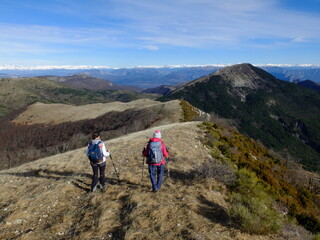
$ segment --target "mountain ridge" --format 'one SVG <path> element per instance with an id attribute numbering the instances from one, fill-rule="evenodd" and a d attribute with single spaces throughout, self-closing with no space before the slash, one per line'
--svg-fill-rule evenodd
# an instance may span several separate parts
<path id="1" fill-rule="evenodd" d="M 276 78 L 270 74 L 260 72 L 259 69 L 250 64 L 240 64 L 234 65 L 229 67 L 223 68 L 213 73 L 198 79 L 180 85 L 170 93 L 170 92 L 166 94 L 174 94 L 186 88 L 187 87 L 191 87 L 199 83 L 204 83 L 210 81 L 210 78 L 221 78 L 221 80 L 231 84 L 232 90 L 234 93 L 241 97 L 241 100 L 244 101 L 247 94 L 248 89 L 252 89 L 254 90 L 262 88 L 269 88 L 269 85 L 273 85 L 272 82 L 276 81 Z M 240 89 L 244 88 L 247 90 L 243 91 Z"/>
<path id="2" fill-rule="evenodd" d="M 22 125 L 44 124 L 49 125 L 49 124 L 53 125 L 65 122 L 71 122 L 89 119 L 93 119 L 111 112 L 122 112 L 126 110 L 133 109 L 139 110 L 146 108 L 153 108 L 157 107 L 162 109 L 164 112 L 167 111 L 167 115 L 165 114 L 163 115 L 167 117 L 170 116 L 175 121 L 179 121 L 181 113 L 180 112 L 180 100 L 175 100 L 163 103 L 148 99 L 140 99 L 126 103 L 122 102 L 101 103 L 89 104 L 85 105 L 77 106 L 62 104 L 45 104 L 39 102 L 28 106 L 25 111 L 19 114 L 18 116 L 11 120 L 11 122 Z M 169 114 L 170 111 L 174 114 Z M 171 110 L 165 110 L 170 108 Z"/>
<path id="3" fill-rule="evenodd" d="M 45 76 L 44 78 L 48 79 L 49 80 L 61 83 L 75 87 L 87 89 L 92 90 L 101 90 L 99 91 L 106 90 L 131 90 L 138 91 L 139 89 L 137 88 L 125 86 L 118 85 L 111 82 L 107 80 L 103 80 L 83 73 L 82 74 L 78 74 L 70 76 L 63 77 L 55 76 Z"/>
<path id="4" fill-rule="evenodd" d="M 127 102 L 133 100 L 147 97 L 155 100 L 156 96 L 152 94 L 144 94 L 129 90 L 103 90 L 95 91 L 72 86 L 49 80 L 43 77 L 35 77 L 33 78 L 4 78 L 0 79 L 0 118 L 11 112 L 20 108 L 36 102 L 53 103 L 65 103 L 77 105 L 92 103 L 119 101 Z M 104 80 L 99 80 L 100 83 L 106 81 Z"/>
<path id="5" fill-rule="evenodd" d="M 319 102 L 320 95 L 316 91 L 298 86 L 292 83 L 281 81 L 265 71 L 248 64 L 240 64 L 235 66 L 227 67 L 205 77 L 190 82 L 183 85 L 161 98 L 162 100 L 183 99 L 187 101 L 196 107 L 206 112 L 213 113 L 234 121 L 241 132 L 261 141 L 268 147 L 286 153 L 291 152 L 292 158 L 299 156 L 297 161 L 302 161 L 310 169 L 319 170 L 320 166 L 317 160 L 319 157 L 320 142 L 318 141 L 320 134 L 319 116 L 320 110 Z M 240 68 L 249 69 L 254 70 L 255 74 L 249 77 L 243 72 L 235 77 L 228 73 L 233 72 L 238 73 Z"/>
<path id="6" fill-rule="evenodd" d="M 126 103 L 120 102 L 93 104 L 78 106 L 74 106 L 58 104 L 49 104 L 37 103 L 32 105 L 6 117 L 0 123 L 1 128 L 0 137 L 1 152 L 0 157 L 0 169 L 16 166 L 46 156 L 64 152 L 85 145 L 87 140 L 94 131 L 100 132 L 101 136 L 106 140 L 151 127 L 171 123 L 183 121 L 186 119 L 192 120 L 195 118 L 207 118 L 206 114 L 190 106 L 186 103 L 183 104 L 177 100 L 171 101 L 164 103 L 147 99 L 143 99 Z M 188 114 L 184 111 L 188 108 Z M 18 154 L 15 152 L 19 149 Z"/>
<path id="7" fill-rule="evenodd" d="M 297 84 L 297 85 L 312 89 L 319 90 L 320 90 L 320 84 L 318 83 L 316 83 L 310 80 L 307 80 L 303 81 L 295 81 L 293 82 Z"/>

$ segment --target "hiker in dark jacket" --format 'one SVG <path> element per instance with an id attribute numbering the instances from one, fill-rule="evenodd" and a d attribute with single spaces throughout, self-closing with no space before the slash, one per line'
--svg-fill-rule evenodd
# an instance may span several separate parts
<path id="1" fill-rule="evenodd" d="M 160 189 L 163 182 L 164 172 L 164 166 L 166 162 L 166 158 L 169 157 L 166 147 L 164 143 L 161 139 L 161 132 L 158 130 L 156 130 L 153 135 L 153 139 L 151 137 L 147 145 L 144 149 L 143 152 L 143 156 L 147 158 L 146 164 L 147 163 L 148 165 L 149 173 L 152 186 L 152 192 L 156 192 Z M 161 151 L 161 154 L 156 152 Z M 158 160 L 155 159 L 158 158 Z"/>
<path id="2" fill-rule="evenodd" d="M 93 133 L 92 136 L 92 140 L 89 142 L 87 151 L 86 152 L 86 156 L 88 156 L 89 151 L 89 147 L 94 144 L 98 144 L 99 147 L 103 157 L 97 163 L 93 163 L 90 161 L 91 166 L 93 171 L 91 187 L 91 192 L 95 192 L 98 188 L 102 188 L 105 187 L 105 175 L 106 161 L 106 157 L 110 156 L 110 153 L 108 149 L 107 151 L 103 141 L 101 141 L 101 138 L 99 133 Z M 99 180 L 100 182 L 99 186 L 98 184 Z M 100 173 L 100 179 L 99 176 L 99 171 Z"/>

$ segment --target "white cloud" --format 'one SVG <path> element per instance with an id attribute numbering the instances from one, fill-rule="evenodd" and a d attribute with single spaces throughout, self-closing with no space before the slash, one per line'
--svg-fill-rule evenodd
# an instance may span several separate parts
<path id="1" fill-rule="evenodd" d="M 155 51 L 159 50 L 159 47 L 157 46 L 151 45 L 147 45 L 149 46 L 144 46 L 144 48 L 150 50 Z"/>
<path id="2" fill-rule="evenodd" d="M 122 0 L 120 4 L 116 6 L 116 14 L 127 21 L 126 27 L 129 31 L 132 37 L 144 40 L 151 45 L 164 44 L 178 46 L 202 47 L 225 46 L 243 44 L 250 40 L 266 38 L 267 39 L 274 39 L 275 47 L 280 40 L 287 41 L 288 44 L 293 42 L 286 39 L 295 38 L 302 35 L 316 41 L 320 41 L 320 33 L 314 29 L 320 25 L 320 16 L 313 16 L 302 12 L 290 11 L 278 8 L 277 1 L 247 0 L 242 1 L 232 0 L 219 1 L 209 0 L 194 1 L 196 0 L 156 1 L 146 4 L 144 0 L 138 0 L 134 1 L 126 0 Z M 273 44 L 270 40 L 269 45 Z"/>
<path id="3" fill-rule="evenodd" d="M 68 3 L 58 0 L 59 8 L 45 6 L 37 8 L 45 12 L 50 11 L 59 14 L 71 16 L 78 21 L 82 20 L 79 25 L 76 21 L 73 27 L 66 27 L 60 24 L 48 26 L 40 25 L 0 23 L 0 37 L 1 41 L 0 54 L 10 51 L 17 52 L 43 54 L 53 52 L 83 51 L 83 49 L 104 48 L 115 48 L 119 47 L 154 50 L 159 50 L 166 46 L 172 46 L 198 48 L 231 48 L 244 46 L 259 47 L 275 47 L 306 42 L 320 42 L 320 31 L 316 31 L 320 23 L 320 16 L 294 11 L 285 10 L 278 7 L 278 0 L 271 0 L 267 1 L 261 0 L 174 0 L 151 1 L 139 0 L 114 0 L 90 2 L 81 4 L 77 1 L 68 1 Z M 89 26 L 86 22 L 89 18 L 92 21 Z"/>
<path id="4" fill-rule="evenodd" d="M 89 43 L 103 41 L 114 41 L 116 35 L 120 32 L 112 29 L 102 28 L 71 28 L 57 27 L 37 25 L 29 25 L 7 24 L 2 23 L 0 26 L 0 38 L 3 40 L 32 42 L 45 43 L 56 43 L 79 44 L 89 42 Z"/>
<path id="5" fill-rule="evenodd" d="M 294 37 L 296 38 L 292 39 L 292 42 L 297 43 L 301 43 L 309 41 L 304 38 L 305 37 L 300 36 L 298 37 Z"/>

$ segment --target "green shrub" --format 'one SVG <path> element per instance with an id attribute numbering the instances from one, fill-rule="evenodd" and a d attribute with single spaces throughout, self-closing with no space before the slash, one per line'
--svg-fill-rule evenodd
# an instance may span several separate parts
<path id="1" fill-rule="evenodd" d="M 183 116 L 181 121 L 185 122 L 186 121 L 190 121 L 194 120 L 200 116 L 198 111 L 197 111 L 195 107 L 194 107 L 186 101 L 182 100 L 180 100 L 180 105 L 182 109 L 182 114 Z"/>
<path id="2" fill-rule="evenodd" d="M 239 217 L 239 221 L 250 223 L 247 212 L 252 214 L 247 208 L 249 207 L 245 205 L 245 211 L 242 206 L 246 202 L 250 202 L 259 194 L 258 200 L 264 199 L 264 195 L 260 195 L 263 191 L 288 209 L 288 216 L 296 218 L 298 223 L 305 228 L 315 234 L 320 233 L 320 217 L 319 198 L 317 195 L 317 191 L 309 189 L 305 187 L 308 181 L 302 182 L 298 185 L 291 180 L 303 175 L 303 172 L 293 171 L 289 165 L 280 158 L 272 154 L 264 147 L 256 143 L 251 139 L 234 131 L 229 131 L 228 136 L 224 135 L 224 129 L 213 123 L 205 122 L 199 126 L 206 134 L 203 142 L 209 149 L 212 157 L 224 162 L 228 162 L 231 166 L 235 166 L 239 169 L 247 169 L 254 173 L 256 177 L 245 177 L 240 174 L 237 182 L 238 187 L 234 187 L 233 191 L 234 199 L 240 199 L 241 207 L 238 202 L 234 201 L 233 211 L 235 216 L 239 216 L 243 215 L 243 218 Z M 240 196 L 245 196 L 249 193 L 249 200 L 245 201 L 245 198 L 241 199 Z M 235 191 L 239 191 L 239 196 L 235 197 Z M 272 215 L 268 217 L 272 220 Z M 249 186 L 247 187 L 239 187 L 240 186 Z M 253 215 L 250 217 L 257 218 Z"/>
<path id="3" fill-rule="evenodd" d="M 251 234 L 264 234 L 277 233 L 280 229 L 282 225 L 282 218 L 276 211 L 272 209 L 272 199 L 265 191 L 263 186 L 258 179 L 254 173 L 246 169 L 242 169 L 237 172 L 238 178 L 236 183 L 233 188 L 233 191 L 231 195 L 229 200 L 231 205 L 228 211 L 230 216 L 239 226 L 242 230 Z"/>
<path id="4" fill-rule="evenodd" d="M 314 238 L 314 240 L 320 240 L 320 234 L 317 234 Z"/>

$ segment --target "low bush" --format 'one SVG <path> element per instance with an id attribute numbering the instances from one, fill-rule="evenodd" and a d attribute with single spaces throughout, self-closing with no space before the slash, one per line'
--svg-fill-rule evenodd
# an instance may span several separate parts
<path id="1" fill-rule="evenodd" d="M 281 205 L 282 205 L 288 210 L 283 213 L 292 218 L 296 218 L 298 223 L 314 234 L 320 233 L 320 202 L 317 189 L 317 180 L 312 178 L 300 167 L 299 169 L 273 154 L 264 147 L 247 137 L 233 130 L 228 129 L 227 136 L 225 133 L 225 129 L 220 127 L 214 123 L 207 122 L 200 125 L 199 127 L 206 132 L 206 136 L 203 142 L 209 149 L 212 155 L 222 161 L 229 162 L 233 167 L 233 163 L 237 169 L 246 169 L 254 173 L 260 184 L 252 185 L 255 188 L 261 184 L 265 187 L 264 191 Z M 239 215 L 250 216 L 246 212 L 253 214 L 249 219 L 254 216 L 255 209 L 245 210 L 241 207 L 237 201 L 233 201 L 236 207 L 234 210 L 238 209 Z M 242 199 L 239 197 L 235 196 L 234 199 Z M 246 202 L 244 197 L 241 201 Z M 242 195 L 246 196 L 247 192 Z M 235 188 L 240 190 L 243 188 Z M 235 190 L 232 194 L 236 194 Z M 300 182 L 297 185 L 296 181 Z"/>
<path id="2" fill-rule="evenodd" d="M 182 113 L 183 117 L 182 117 L 181 121 L 190 121 L 194 120 L 200 116 L 198 110 L 197 112 L 196 108 L 186 101 L 182 100 L 180 100 L 180 105 L 182 109 Z"/>
<path id="3" fill-rule="evenodd" d="M 234 185 L 229 200 L 231 204 L 230 208 L 228 210 L 230 216 L 239 226 L 242 230 L 251 234 L 264 234 L 277 233 L 281 229 L 282 223 L 282 218 L 272 207 L 273 200 L 267 193 L 264 189 L 263 185 L 259 181 L 259 180 L 254 173 L 246 169 L 242 169 L 237 172 L 238 179 Z"/>

